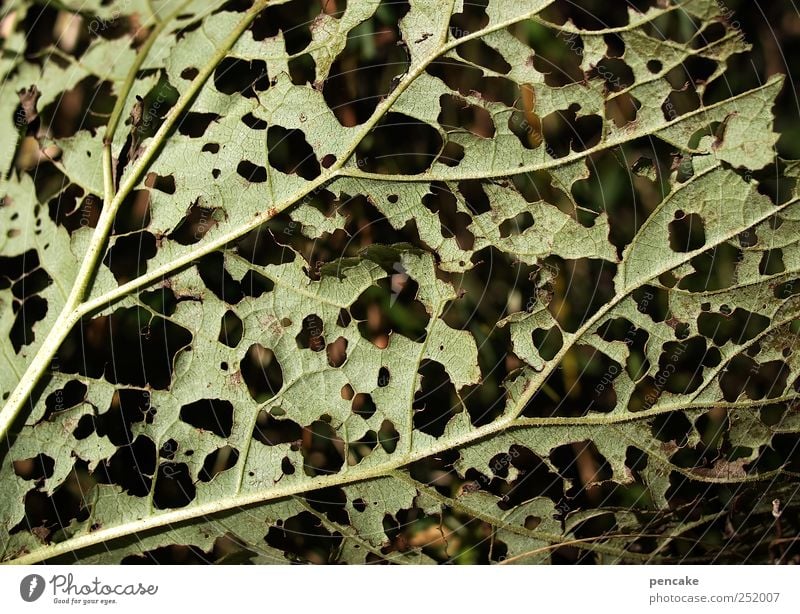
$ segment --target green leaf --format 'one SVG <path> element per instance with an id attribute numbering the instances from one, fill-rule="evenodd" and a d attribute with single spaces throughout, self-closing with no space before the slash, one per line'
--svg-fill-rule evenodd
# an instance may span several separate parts
<path id="1" fill-rule="evenodd" d="M 753 545 L 703 543 L 690 555 L 684 541 L 738 512 L 729 501 L 747 500 L 746 518 L 770 524 L 771 498 L 797 511 L 789 494 L 799 468 L 788 449 L 798 438 L 798 244 L 797 164 L 775 158 L 772 107 L 784 83 L 779 75 L 750 91 L 719 98 L 728 59 L 750 48 L 722 21 L 716 1 L 684 0 L 629 14 L 623 26 L 590 30 L 554 21 L 553 1 L 490 0 L 485 8 L 412 0 L 407 4 L 353 0 L 339 13 L 320 12 L 316 4 L 257 1 L 241 12 L 238 3 L 165 1 L 62 3 L 59 11 L 77 24 L 86 47 L 59 45 L 25 56 L 24 2 L 8 23 L 0 131 L 13 148 L 0 155 L 2 354 L 0 431 L 8 442 L 0 455 L 0 534 L 3 561 L 104 563 L 196 555 L 219 562 L 546 562 L 569 547 L 606 562 L 735 558 Z M 670 20 L 689 20 L 697 35 L 690 44 L 655 35 Z M 676 84 L 673 72 L 695 60 L 711 66 L 704 78 Z M 40 94 L 32 115 L 23 121 L 17 102 L 33 84 Z M 764 178 L 769 164 L 783 187 L 773 194 Z M 63 113 L 72 103 L 85 117 L 72 123 Z M 705 38 L 712 25 L 725 34 Z"/>

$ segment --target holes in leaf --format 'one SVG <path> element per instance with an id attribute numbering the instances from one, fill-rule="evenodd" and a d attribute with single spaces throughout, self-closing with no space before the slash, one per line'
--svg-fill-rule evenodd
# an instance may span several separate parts
<path id="1" fill-rule="evenodd" d="M 408 70 L 409 58 L 398 25 L 400 20 L 409 10 L 408 1 L 382 0 L 378 9 L 372 16 L 349 31 L 345 48 L 334 61 L 322 88 L 324 99 L 343 126 L 355 126 L 363 123 L 371 117 L 380 100 L 391 92 L 397 78 Z M 359 49 L 365 40 L 371 41 L 368 53 L 353 53 L 354 49 Z"/>
<path id="2" fill-rule="evenodd" d="M 461 38 L 471 33 L 482 29 L 488 24 L 489 18 L 485 11 L 489 0 L 473 0 L 472 2 L 464 3 L 461 12 L 452 14 L 450 19 L 449 26 L 450 35 L 454 38 Z"/>
<path id="3" fill-rule="evenodd" d="M 657 0 L 628 0 L 623 3 L 612 3 L 596 2 L 586 5 L 559 1 L 548 6 L 542 13 L 541 18 L 559 24 L 569 21 L 573 22 L 577 28 L 589 30 L 601 30 L 615 28 L 622 28 L 629 24 L 629 15 L 635 11 L 643 13 L 658 5 Z"/>
<path id="4" fill-rule="evenodd" d="M 348 342 L 345 338 L 340 336 L 333 342 L 327 345 L 326 350 L 328 363 L 331 367 L 336 368 L 341 367 L 347 359 L 347 352 Z"/>
<path id="5" fill-rule="evenodd" d="M 42 126 L 46 126 L 50 137 L 58 139 L 74 136 L 78 130 L 94 130 L 102 128 L 107 122 L 114 105 L 116 98 L 114 84 L 109 81 L 101 81 L 92 75 L 83 79 L 72 88 L 54 97 L 53 101 L 42 108 L 39 113 Z"/>
<path id="6" fill-rule="evenodd" d="M 341 399 L 349 401 L 354 398 L 355 394 L 353 387 L 349 384 L 345 384 L 341 389 L 340 393 Z"/>
<path id="7" fill-rule="evenodd" d="M 686 445 L 691 432 L 693 428 L 692 422 L 688 419 L 686 415 L 680 412 L 669 412 L 669 413 L 657 415 L 651 422 L 651 432 L 654 437 L 659 440 L 666 443 L 673 442 L 680 447 Z"/>
<path id="8" fill-rule="evenodd" d="M 152 189 L 134 190 L 125 198 L 114 220 L 112 232 L 116 235 L 127 235 L 141 231 L 149 225 L 151 220 L 150 211 L 151 192 L 157 182 L 157 174 L 149 173 L 145 181 L 145 185 Z"/>
<path id="9" fill-rule="evenodd" d="M 783 250 L 778 248 L 765 251 L 759 264 L 759 273 L 762 275 L 776 275 L 785 272 L 786 268 L 784 263 L 783 254 Z"/>
<path id="10" fill-rule="evenodd" d="M 626 450 L 625 461 L 625 465 L 633 472 L 640 472 L 646 469 L 648 462 L 647 454 L 642 450 L 634 446 L 628 446 Z"/>
<path id="11" fill-rule="evenodd" d="M 154 442 L 149 438 L 140 434 L 133 442 L 127 445 L 122 445 L 109 459 L 101 461 L 94 473 L 95 479 L 100 483 L 118 485 L 131 496 L 144 497 L 149 494 L 152 483 L 152 477 L 156 469 L 157 451 Z"/>
<path id="12" fill-rule="evenodd" d="M 453 167 L 457 166 L 464 157 L 465 153 L 464 147 L 452 141 L 448 141 L 444 145 L 438 159 L 439 162 L 447 166 Z"/>
<path id="13" fill-rule="evenodd" d="M 713 367 L 719 364 L 721 357 L 717 348 L 708 348 L 705 337 L 696 336 L 677 342 L 668 342 L 663 345 L 663 351 L 659 358 L 659 369 L 655 377 L 655 382 L 659 390 L 680 394 L 687 394 L 695 391 L 701 385 L 704 367 Z"/>
<path id="14" fill-rule="evenodd" d="M 267 181 L 268 177 L 268 172 L 265 166 L 255 164 L 247 160 L 241 160 L 237 166 L 237 173 L 246 180 L 252 183 L 263 183 Z"/>
<path id="15" fill-rule="evenodd" d="M 202 430 L 212 432 L 218 436 L 225 438 L 230 437 L 233 425 L 234 408 L 230 401 L 219 399 L 201 399 L 180 407 L 180 419 L 190 425 Z"/>
<path id="16" fill-rule="evenodd" d="M 495 133 L 495 127 L 490 114 L 485 108 L 470 103 L 461 97 L 449 94 L 443 94 L 439 100 L 441 110 L 437 120 L 445 129 L 450 130 L 465 129 L 479 137 L 492 138 Z"/>
<path id="17" fill-rule="evenodd" d="M 170 460 L 174 459 L 175 455 L 178 450 L 178 444 L 175 439 L 170 439 L 164 442 L 159 450 L 159 458 Z"/>
<path id="18" fill-rule="evenodd" d="M 623 60 L 616 58 L 611 58 L 605 57 L 591 70 L 590 77 L 597 77 L 602 78 L 605 82 L 607 90 L 611 92 L 618 92 L 627 88 L 634 84 L 635 80 L 633 72 L 630 66 Z"/>
<path id="19" fill-rule="evenodd" d="M 532 214 L 528 211 L 524 211 L 514 217 L 506 219 L 500 224 L 499 229 L 501 238 L 505 238 L 518 236 L 524 233 L 525 231 L 534 226 L 534 219 Z"/>
<path id="20" fill-rule="evenodd" d="M 389 384 L 390 380 L 390 371 L 385 367 L 380 367 L 377 380 L 377 387 L 385 387 Z"/>
<path id="21" fill-rule="evenodd" d="M 41 453 L 36 456 L 31 458 L 13 461 L 13 470 L 15 475 L 25 480 L 31 480 L 40 481 L 49 478 L 53 475 L 55 463 L 54 459 L 45 454 Z"/>
<path id="22" fill-rule="evenodd" d="M 280 126 L 270 126 L 267 132 L 268 159 L 270 166 L 285 174 L 296 174 L 305 179 L 312 180 L 320 175 L 320 166 L 313 149 L 306 139 L 305 133 L 298 129 L 287 129 Z"/>
<path id="23" fill-rule="evenodd" d="M 677 67 L 684 71 L 689 82 L 699 86 L 705 84 L 710 77 L 719 69 L 719 62 L 715 59 L 708 58 L 698 54 L 691 54 Z M 680 77 L 676 75 L 674 78 L 676 83 Z"/>
<path id="24" fill-rule="evenodd" d="M 353 318 L 358 321 L 358 328 L 362 337 L 380 348 L 387 347 L 391 334 L 395 332 L 416 341 L 422 341 L 426 335 L 426 330 L 430 317 L 422 303 L 416 299 L 419 286 L 417 282 L 408 276 L 400 263 L 396 263 L 391 279 L 382 279 L 362 292 L 350 309 Z"/>
<path id="25" fill-rule="evenodd" d="M 344 443 L 331 425 L 321 420 L 317 420 L 303 430 L 301 450 L 304 460 L 304 472 L 309 476 L 313 476 L 337 473 L 344 464 Z"/>
<path id="26" fill-rule="evenodd" d="M 309 349 L 314 352 L 319 352 L 325 349 L 325 340 L 323 336 L 323 323 L 321 318 L 315 314 L 307 315 L 303 320 L 301 329 L 295 339 L 298 348 L 303 349 Z"/>
<path id="27" fill-rule="evenodd" d="M 635 290 L 632 295 L 637 305 L 638 312 L 646 313 L 656 323 L 665 321 L 669 312 L 669 303 L 667 290 L 663 288 L 646 285 Z"/>
<path id="28" fill-rule="evenodd" d="M 773 292 L 774 297 L 780 299 L 787 299 L 800 293 L 800 279 L 794 279 L 775 286 Z"/>
<path id="29" fill-rule="evenodd" d="M 316 79 L 316 64 L 311 54 L 306 53 L 299 56 L 289 59 L 288 64 L 289 74 L 294 85 L 303 85 L 308 83 L 313 85 Z"/>
<path id="30" fill-rule="evenodd" d="M 88 388 L 84 383 L 78 380 L 71 380 L 62 387 L 49 394 L 45 400 L 45 412 L 42 420 L 47 420 L 51 418 L 54 413 L 60 412 L 74 407 L 82 403 L 85 399 Z"/>
<path id="31" fill-rule="evenodd" d="M 256 92 L 266 91 L 270 84 L 266 63 L 262 60 L 253 60 L 249 62 L 238 58 L 226 57 L 219 64 L 214 72 L 214 85 L 220 92 L 230 95 L 238 93 L 250 98 L 257 98 Z"/>
<path id="32" fill-rule="evenodd" d="M 561 360 L 560 369 L 554 370 L 528 402 L 523 413 L 528 417 L 555 417 L 582 416 L 592 412 L 612 412 L 616 406 L 618 398 L 613 383 L 623 370 L 621 365 L 604 354 L 587 345 L 575 345 L 568 350 Z"/>
<path id="33" fill-rule="evenodd" d="M 203 482 L 209 482 L 219 474 L 235 466 L 239 458 L 239 452 L 235 448 L 226 445 L 208 454 L 205 459 L 199 474 L 198 479 Z"/>
<path id="34" fill-rule="evenodd" d="M 287 53 L 293 55 L 298 53 L 308 46 L 311 41 L 311 29 L 314 18 L 320 14 L 320 3 L 309 3 L 302 0 L 292 0 L 281 4 L 271 4 L 265 9 L 259 12 L 250 29 L 254 40 L 259 41 L 274 37 L 281 33 L 284 39 Z M 323 11 L 333 16 L 340 17 L 346 6 L 347 2 L 338 2 L 334 3 L 324 2 L 322 6 Z M 252 2 L 237 0 L 231 0 L 219 10 L 226 11 L 233 10 L 228 6 L 236 4 L 239 12 L 245 12 L 252 7 Z"/>
<path id="35" fill-rule="evenodd" d="M 218 208 L 200 206 L 200 198 L 192 204 L 187 213 L 180 221 L 172 232 L 168 236 L 169 239 L 175 241 L 181 245 L 192 245 L 200 242 L 203 238 L 218 222 L 217 218 L 218 212 L 222 211 Z"/>
<path id="36" fill-rule="evenodd" d="M 47 311 L 47 301 L 39 296 L 30 296 L 21 305 L 15 301 L 11 307 L 16 313 L 14 321 L 9 332 L 9 338 L 16 353 L 18 353 L 22 347 L 31 343 L 35 340 L 35 335 L 33 331 L 34 325 L 45 318 Z"/>
<path id="37" fill-rule="evenodd" d="M 121 284 L 140 276 L 147 271 L 147 261 L 155 256 L 157 249 L 155 236 L 146 230 L 116 237 L 113 244 L 109 249 L 103 263 L 110 269 L 118 283 Z"/>
<path id="38" fill-rule="evenodd" d="M 153 504 L 156 509 L 171 509 L 185 507 L 195 498 L 196 488 L 188 467 L 185 463 L 164 462 L 159 467 L 153 498 Z"/>
<path id="39" fill-rule="evenodd" d="M 256 298 L 267 292 L 271 292 L 275 286 L 273 281 L 253 270 L 250 270 L 245 274 L 240 283 L 242 291 L 244 295 Z"/>
<path id="40" fill-rule="evenodd" d="M 338 533 L 328 531 L 315 515 L 305 511 L 288 519 L 283 523 L 271 527 L 264 539 L 268 545 L 285 553 L 286 558 L 292 561 L 321 564 L 334 562 L 340 549 L 342 536 Z"/>
<path id="41" fill-rule="evenodd" d="M 509 115 L 508 124 L 509 130 L 519 139 L 521 144 L 527 149 L 536 149 L 542 144 L 543 138 L 541 117 L 535 112 L 537 100 L 535 90 L 531 84 L 523 84 L 520 90 L 520 101 L 518 105 L 522 110 L 516 110 Z"/>
<path id="42" fill-rule="evenodd" d="M 624 39 L 616 33 L 607 33 L 603 35 L 603 39 L 607 47 L 606 56 L 610 58 L 620 58 L 624 56 L 626 48 Z"/>
<path id="43" fill-rule="evenodd" d="M 241 319 L 231 310 L 227 310 L 222 318 L 218 341 L 229 347 L 234 348 L 238 345 L 241 340 L 243 333 L 243 324 Z"/>
<path id="44" fill-rule="evenodd" d="M 476 470 L 469 470 L 465 477 L 470 480 L 474 480 L 481 484 L 486 484 L 485 489 L 502 499 L 498 502 L 498 507 L 502 510 L 509 510 L 525 502 L 541 496 L 548 497 L 555 501 L 559 501 L 563 494 L 562 480 L 560 476 L 552 472 L 541 458 L 526 447 L 518 445 L 513 445 L 506 456 L 507 462 L 517 470 L 517 476 L 513 481 L 508 482 L 496 477 L 486 480 Z"/>
<path id="45" fill-rule="evenodd" d="M 687 215 L 680 210 L 675 213 L 675 218 L 669 225 L 669 232 L 670 246 L 673 251 L 681 253 L 691 252 L 702 248 L 706 244 L 705 226 L 701 216 L 693 213 Z"/>
<path id="46" fill-rule="evenodd" d="M 180 134 L 194 138 L 202 138 L 211 123 L 220 119 L 219 115 L 215 113 L 208 113 L 190 112 L 185 114 L 178 126 L 178 130 Z M 168 193 L 174 193 L 174 188 L 173 191 Z"/>
<path id="47" fill-rule="evenodd" d="M 120 562 L 124 565 L 162 565 L 169 564 L 192 565 L 227 564 L 242 564 L 249 563 L 256 553 L 248 549 L 234 536 L 229 533 L 215 539 L 212 548 L 208 551 L 204 551 L 195 546 L 179 545 L 169 545 L 145 551 L 140 554 L 126 556 Z"/>
<path id="48" fill-rule="evenodd" d="M 717 347 L 721 347 L 730 342 L 740 345 L 752 339 L 767 328 L 770 322 L 769 318 L 737 307 L 733 313 L 702 312 L 698 317 L 698 332 L 702 335 L 711 339 Z"/>
<path id="49" fill-rule="evenodd" d="M 83 189 L 75 184 L 71 184 L 48 202 L 48 210 L 50 218 L 57 224 L 62 226 L 71 234 L 75 231 L 85 227 L 95 228 L 102 208 L 102 200 L 93 194 L 85 194 Z M 119 213 L 123 214 L 124 204 Z"/>
<path id="50" fill-rule="evenodd" d="M 800 437 L 792 433 L 780 433 L 773 436 L 770 445 L 765 447 L 755 464 L 759 471 L 776 469 L 781 468 L 795 473 L 800 472 Z"/>
<path id="51" fill-rule="evenodd" d="M 413 419 L 414 428 L 435 437 L 440 437 L 444 432 L 447 424 L 453 416 L 463 410 L 463 406 L 452 382 L 446 372 L 443 365 L 435 361 L 425 360 L 421 365 L 419 371 L 420 377 L 420 390 L 415 393 L 412 408 L 414 412 Z"/>
<path id="52" fill-rule="evenodd" d="M 9 534 L 14 534 L 24 531 L 29 531 L 41 541 L 49 543 L 53 534 L 57 531 L 66 529 L 74 521 L 82 522 L 88 518 L 89 510 L 83 494 L 89 486 L 87 467 L 85 462 L 77 460 L 73 469 L 68 474 L 63 483 L 56 488 L 52 495 L 48 495 L 44 490 L 36 489 L 29 490 L 25 495 L 24 502 L 25 507 L 24 516 L 20 523 L 10 529 Z"/>
<path id="53" fill-rule="evenodd" d="M 295 252 L 289 247 L 280 241 L 282 237 L 268 226 L 259 228 L 245 236 L 237 245 L 237 253 L 251 263 L 263 266 L 269 264 L 282 264 L 295 261 Z"/>
<path id="54" fill-rule="evenodd" d="M 601 139 L 603 122 L 601 117 L 597 115 L 591 115 L 578 117 L 579 105 L 573 103 L 568 109 L 555 111 L 542 119 L 542 130 L 549 154 L 555 158 L 560 158 L 568 155 L 571 151 L 580 152 L 585 151 L 597 145 Z"/>
<path id="55" fill-rule="evenodd" d="M 351 408 L 353 412 L 366 420 L 372 417 L 376 410 L 376 406 L 370 394 L 366 393 L 357 393 L 352 401 Z"/>
<path id="56" fill-rule="evenodd" d="M 148 385 L 157 389 L 163 389 L 169 386 L 176 352 L 188 347 L 192 339 L 191 333 L 173 322 L 140 307 L 118 309 L 112 316 L 103 316 L 84 321 L 73 329 L 60 349 L 58 357 L 61 372 L 74 373 L 97 378 L 104 375 L 109 382 L 140 386 Z M 138 348 L 135 352 L 130 348 Z"/>
<path id="57" fill-rule="evenodd" d="M 358 440 L 351 442 L 348 447 L 348 465 L 352 466 L 356 465 L 373 451 L 378 446 L 378 436 L 376 432 L 372 430 L 368 430 L 363 437 Z"/>
<path id="58" fill-rule="evenodd" d="M 268 123 L 264 120 L 255 116 L 251 113 L 246 113 L 240 120 L 251 129 L 261 131 L 267 129 Z"/>
<path id="59" fill-rule="evenodd" d="M 619 129 L 636 120 L 638 112 L 642 105 L 640 101 L 627 92 L 619 93 L 613 98 L 607 101 L 605 105 L 605 113 L 608 118 L 614 121 L 615 124 Z"/>
<path id="60" fill-rule="evenodd" d="M 127 389 L 119 389 L 114 392 L 110 406 L 107 411 L 97 416 L 89 414 L 83 416 L 79 422 L 75 436 L 86 433 L 84 438 L 96 430 L 98 436 L 107 437 L 114 445 L 121 446 L 132 443 L 132 424 L 144 422 L 148 424 L 152 423 L 156 410 L 150 406 L 150 394 L 147 390 Z"/>
<path id="61" fill-rule="evenodd" d="M 438 214 L 442 236 L 446 238 L 454 237 L 460 249 L 465 250 L 470 250 L 474 247 L 475 237 L 469 229 L 472 219 L 468 214 L 458 210 L 456 198 L 445 184 L 433 183 L 431 187 L 431 192 L 423 196 L 422 203 L 431 211 Z"/>
<path id="62" fill-rule="evenodd" d="M 206 287 L 220 299 L 229 304 L 235 304 L 242 300 L 244 295 L 242 289 L 241 284 L 232 277 L 225 268 L 225 262 L 224 255 L 220 252 L 215 252 L 205 256 L 198 260 L 196 267 L 199 275 Z"/>
<path id="63" fill-rule="evenodd" d="M 367 172 L 386 174 L 417 174 L 425 172 L 433 163 L 442 147 L 442 138 L 438 131 L 430 125 L 414 118 L 397 112 L 389 112 L 380 121 L 367 138 L 359 143 L 356 154 L 359 160 L 363 161 L 362 169 Z M 397 143 L 404 143 L 402 150 L 398 150 Z"/>
<path id="64" fill-rule="evenodd" d="M 19 282 L 25 278 L 26 276 L 39 270 L 40 262 L 38 254 L 35 249 L 30 249 L 22 254 L 15 256 L 0 256 L 0 290 L 4 290 L 13 286 L 19 286 Z M 18 299 L 31 294 L 27 292 L 14 292 Z"/>
<path id="65" fill-rule="evenodd" d="M 146 183 L 151 184 L 153 189 L 157 190 L 170 195 L 175 194 L 176 190 L 175 179 L 173 175 L 162 176 L 151 173 L 147 175 Z"/>
<path id="66" fill-rule="evenodd" d="M 258 414 L 252 437 L 264 445 L 271 446 L 282 444 L 299 442 L 303 433 L 302 427 L 294 421 L 287 419 L 280 419 L 273 417 L 268 411 L 262 410 Z"/>
<path id="67" fill-rule="evenodd" d="M 638 381 L 649 369 L 650 365 L 645 352 L 646 345 L 649 338 L 649 334 L 646 329 L 634 326 L 628 319 L 620 317 L 606 322 L 599 327 L 597 334 L 606 341 L 622 341 L 628 348 L 629 354 L 626 366 L 628 374 L 633 381 Z"/>
<path id="68" fill-rule="evenodd" d="M 304 497 L 309 506 L 317 511 L 322 513 L 332 522 L 347 526 L 350 522 L 348 513 L 346 510 L 347 500 L 347 496 L 342 488 L 336 487 L 330 487 L 313 491 L 309 493 Z"/>
<path id="69" fill-rule="evenodd" d="M 557 279 L 563 279 L 563 283 L 553 283 L 554 296 L 547 306 L 562 329 L 567 332 L 576 332 L 582 324 L 602 307 L 613 299 L 613 280 L 616 273 L 616 266 L 605 261 L 589 259 L 565 260 L 553 258 L 550 262 L 557 267 Z"/>
<path id="70" fill-rule="evenodd" d="M 565 493 L 574 507 L 580 508 L 595 507 L 602 502 L 599 491 L 593 487 L 599 483 L 612 478 L 612 471 L 610 466 L 592 441 L 581 441 L 556 447 L 550 454 L 551 459 L 561 477 L 572 482 L 572 487 Z"/>
<path id="71" fill-rule="evenodd" d="M 785 391 L 790 370 L 788 365 L 782 360 L 771 361 L 760 364 L 745 355 L 739 355 L 731 359 L 720 378 L 720 386 L 726 401 L 735 402 L 744 392 L 749 399 L 755 400 L 778 397 Z"/>
<path id="72" fill-rule="evenodd" d="M 556 325 L 548 329 L 537 328 L 532 333 L 532 341 L 541 358 L 546 361 L 552 360 L 563 347 L 563 337 L 561 331 Z"/>
<path id="73" fill-rule="evenodd" d="M 510 72 L 511 66 L 505 59 L 502 54 L 479 38 L 467 41 L 456 47 L 456 51 L 461 58 L 500 74 L 506 74 Z"/>
<path id="74" fill-rule="evenodd" d="M 338 315 L 337 320 L 337 326 L 343 328 L 347 328 L 352 320 L 352 318 L 348 310 L 344 308 L 341 308 Z"/>
<path id="75" fill-rule="evenodd" d="M 399 433 L 392 422 L 386 418 L 382 423 L 378 433 L 378 441 L 386 453 L 391 454 L 396 450 L 400 437 Z"/>
<path id="76" fill-rule="evenodd" d="M 688 113 L 697 110 L 700 106 L 701 101 L 697 92 L 689 88 L 683 89 L 683 83 L 681 83 L 681 90 L 673 91 L 668 95 L 661 107 L 663 115 L 666 121 L 671 122 Z M 671 74 L 672 70 L 667 76 Z"/>
<path id="77" fill-rule="evenodd" d="M 552 87 L 559 87 L 584 81 L 584 74 L 580 66 L 584 48 L 583 39 L 578 34 L 565 33 L 561 35 L 553 29 L 536 24 L 529 24 L 532 26 L 522 30 L 514 31 L 514 35 L 535 51 L 530 62 L 534 69 L 545 76 L 545 85 Z"/>

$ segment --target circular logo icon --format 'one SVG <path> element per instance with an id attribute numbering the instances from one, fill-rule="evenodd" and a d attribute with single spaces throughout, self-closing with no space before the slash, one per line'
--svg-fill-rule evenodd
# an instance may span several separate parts
<path id="1" fill-rule="evenodd" d="M 27 602 L 33 602 L 40 598 L 44 591 L 45 587 L 45 582 L 43 577 L 37 574 L 30 574 L 23 578 L 20 584 L 20 594 L 23 600 Z"/>

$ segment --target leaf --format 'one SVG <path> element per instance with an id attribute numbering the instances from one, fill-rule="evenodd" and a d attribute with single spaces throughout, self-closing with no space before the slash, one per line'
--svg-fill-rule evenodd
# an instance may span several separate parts
<path id="1" fill-rule="evenodd" d="M 7 438 L 0 476 L 3 561 L 103 563 L 193 557 L 221 562 L 545 562 L 573 548 L 602 562 L 668 560 L 688 551 L 682 541 L 742 512 L 750 522 L 773 522 L 764 501 L 775 497 L 796 508 L 789 494 L 799 469 L 790 449 L 798 440 L 797 278 L 799 269 L 797 163 L 775 159 L 772 107 L 784 81 L 777 75 L 758 88 L 703 104 L 705 94 L 724 77 L 728 59 L 750 48 L 722 21 L 716 1 L 687 0 L 628 14 L 623 26 L 592 30 L 554 21 L 554 2 L 491 0 L 484 8 L 419 0 L 406 4 L 351 0 L 343 11 L 322 12 L 301 2 L 212 3 L 165 0 L 155 3 L 62 3 L 61 14 L 88 28 L 86 49 L 52 46 L 35 58 L 25 54 L 24 3 L 14 9 L 2 65 L 7 93 L 39 88 L 38 111 L 22 121 L 14 103 L 1 105 L 3 139 L 16 145 L 2 162 L 2 357 L 0 429 Z M 691 44 L 655 37 L 654 23 L 691 22 L 698 33 Z M 753 544 L 708 545 L 700 537 L 694 557 L 735 560 Z M 676 86 L 672 72 L 697 59 L 709 67 L 706 76 Z M 72 126 L 60 112 L 73 96 L 88 118 Z M 771 193 L 761 170 L 770 164 L 787 188 Z M 713 25 L 725 34 L 703 38 Z"/>

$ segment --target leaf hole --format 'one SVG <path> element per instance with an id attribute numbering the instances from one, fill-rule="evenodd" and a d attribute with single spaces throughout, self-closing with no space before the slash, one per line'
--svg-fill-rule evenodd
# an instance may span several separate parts
<path id="1" fill-rule="evenodd" d="M 234 408 L 230 401 L 219 399 L 201 399 L 181 407 L 179 415 L 181 420 L 194 427 L 205 431 L 209 431 L 223 438 L 230 437 L 232 431 Z"/>
<path id="2" fill-rule="evenodd" d="M 253 399 L 259 402 L 265 401 L 276 394 L 283 387 L 283 373 L 280 365 L 272 350 L 266 348 L 257 343 L 250 346 L 240 364 L 241 373 Z"/>

